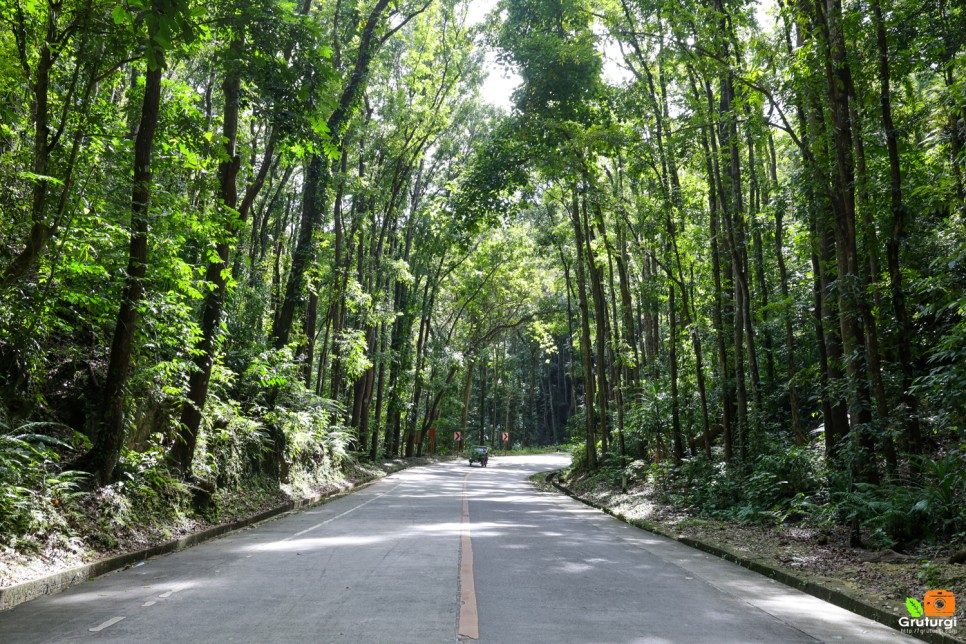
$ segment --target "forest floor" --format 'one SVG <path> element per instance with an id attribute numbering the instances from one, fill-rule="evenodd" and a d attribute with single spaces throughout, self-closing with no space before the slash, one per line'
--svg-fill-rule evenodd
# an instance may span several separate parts
<path id="1" fill-rule="evenodd" d="M 563 482 L 567 488 L 581 499 L 608 510 L 623 520 L 671 536 L 688 537 L 745 558 L 750 558 L 798 577 L 841 591 L 866 603 L 899 616 L 908 615 L 905 602 L 908 597 L 922 599 L 926 590 L 943 589 L 951 592 L 966 605 L 966 565 L 949 563 L 950 556 L 963 548 L 963 544 L 922 544 L 902 554 L 890 550 L 876 551 L 848 547 L 849 530 L 843 526 L 810 526 L 803 522 L 765 526 L 741 524 L 733 521 L 700 518 L 684 509 L 661 502 L 653 485 L 645 483 L 629 489 L 625 494 L 599 479 L 591 480 L 576 477 Z M 966 642 L 966 620 L 960 620 L 960 625 L 946 633 Z"/>
<path id="2" fill-rule="evenodd" d="M 199 512 L 160 503 L 151 511 L 131 514 L 123 510 L 133 502 L 125 495 L 123 486 L 111 486 L 75 499 L 63 513 L 63 521 L 42 532 L 15 539 L 0 538 L 0 588 L 38 579 L 101 559 L 139 551 L 196 533 L 214 526 L 244 520 L 292 501 L 330 495 L 407 468 L 448 459 L 437 457 L 423 457 L 410 459 L 394 459 L 375 463 L 355 462 L 336 474 L 310 484 L 295 486 L 280 486 L 264 481 L 233 491 L 216 492 L 216 509 Z"/>

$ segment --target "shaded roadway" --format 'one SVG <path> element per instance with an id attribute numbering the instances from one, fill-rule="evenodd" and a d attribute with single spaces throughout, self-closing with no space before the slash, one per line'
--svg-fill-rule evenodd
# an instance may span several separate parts
<path id="1" fill-rule="evenodd" d="M 260 642 L 435 643 L 471 641 L 457 633 L 478 632 L 480 642 L 499 644 L 553 642 L 616 644 L 790 642 L 916 642 L 893 630 L 711 556 L 626 525 L 561 495 L 536 491 L 526 479 L 530 474 L 564 465 L 563 456 L 492 457 L 488 468 L 468 468 L 465 460 L 402 471 L 349 496 L 94 580 L 66 592 L 27 603 L 0 614 L 0 642 Z M 472 549 L 472 569 L 460 568 L 461 542 Z M 460 597 L 474 601 L 476 611 L 460 610 Z M 459 623 L 478 616 L 476 632 Z M 465 496 L 469 525 L 462 523 Z"/>

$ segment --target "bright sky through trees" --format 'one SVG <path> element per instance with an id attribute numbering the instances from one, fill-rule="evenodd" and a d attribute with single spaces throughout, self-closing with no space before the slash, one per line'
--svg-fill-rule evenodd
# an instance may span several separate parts
<path id="1" fill-rule="evenodd" d="M 959 464 L 966 401 L 966 6 L 949 0 L 808 0 L 761 5 L 745 0 L 390 0 L 343 1 L 35 0 L 0 20 L 0 424 L 49 431 L 72 470 L 96 474 L 95 486 L 156 471 L 206 490 L 259 474 L 282 480 L 356 455 L 421 455 L 431 428 L 442 446 L 459 430 L 478 440 L 506 430 L 526 444 L 574 441 L 578 469 L 648 473 L 658 463 L 708 485 L 708 504 L 802 514 L 834 502 L 882 541 L 966 533 L 962 495 L 923 500 L 903 476 Z M 0 443 L 0 522 L 34 533 L 34 502 L 4 501 L 53 489 L 42 468 L 1 465 L 54 458 L 19 445 L 9 461 Z M 902 532 L 875 512 L 881 493 L 893 499 Z M 914 508 L 949 503 L 928 522 Z"/>
<path id="2" fill-rule="evenodd" d="M 512 93 L 520 84 L 521 80 L 519 76 L 510 70 L 505 69 L 496 62 L 496 56 L 494 51 L 487 49 L 485 56 L 486 79 L 481 88 L 481 95 L 486 102 L 509 111 L 512 106 Z M 499 0 L 473 0 L 469 1 L 468 23 L 473 24 L 478 24 L 484 21 L 486 17 L 495 7 Z M 480 46 L 485 47 L 480 37 Z"/>

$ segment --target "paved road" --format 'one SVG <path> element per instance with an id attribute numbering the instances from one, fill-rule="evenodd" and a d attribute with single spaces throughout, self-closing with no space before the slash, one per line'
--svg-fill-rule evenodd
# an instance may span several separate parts
<path id="1" fill-rule="evenodd" d="M 477 640 L 488 644 L 575 643 L 611 644 L 682 643 L 917 642 L 898 633 L 728 563 L 623 524 L 563 496 L 536 492 L 526 480 L 530 473 L 563 465 L 561 456 L 493 457 L 488 468 L 468 468 L 464 461 L 402 471 L 350 496 L 197 546 L 0 613 L 0 642 L 166 642 L 314 642 L 443 644 Z"/>

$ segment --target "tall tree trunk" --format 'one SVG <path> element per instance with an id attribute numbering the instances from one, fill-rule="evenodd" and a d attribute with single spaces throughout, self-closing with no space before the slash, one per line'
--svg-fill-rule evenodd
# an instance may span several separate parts
<path id="1" fill-rule="evenodd" d="M 590 328 L 590 319 L 585 272 L 585 267 L 588 260 L 585 256 L 586 250 L 580 206 L 576 189 L 574 191 L 571 212 L 570 212 L 575 236 L 577 256 L 575 265 L 579 308 L 581 321 L 580 342 L 584 384 L 586 458 L 588 470 L 597 470 L 597 453 L 596 449 L 597 437 L 594 406 L 595 388 Z"/>
<path id="2" fill-rule="evenodd" d="M 471 395 L 476 365 L 476 359 L 471 357 L 467 366 L 464 386 L 462 398 L 462 409 L 460 425 L 460 430 L 462 441 L 465 441 L 468 435 L 468 418 Z M 462 448 L 462 444 L 454 446 L 458 449 Z"/>
<path id="3" fill-rule="evenodd" d="M 607 377 L 607 359 L 606 354 L 609 343 L 609 318 L 603 289 L 602 268 L 597 260 L 594 250 L 595 237 L 589 219 L 586 195 L 582 200 L 581 212 L 588 270 L 594 314 L 597 391 L 597 396 L 599 415 L 597 433 L 601 441 L 602 454 L 607 455 L 609 444 L 609 385 Z"/>
<path id="4" fill-rule="evenodd" d="M 38 54 L 30 84 L 33 96 L 34 149 L 31 170 L 34 175 L 31 208 L 31 227 L 24 249 L 0 271 L 0 289 L 5 289 L 17 281 L 31 269 L 44 251 L 56 230 L 47 223 L 46 208 L 49 184 L 50 144 L 50 74 L 54 64 L 52 48 L 59 39 L 57 24 L 61 2 L 47 2 L 47 15 L 44 38 Z M 22 29 L 26 30 L 26 18 L 18 3 L 15 19 L 22 24 Z M 21 52 L 25 59 L 22 64 L 27 65 L 26 52 Z"/>
<path id="5" fill-rule="evenodd" d="M 309 299 L 306 313 L 305 328 L 306 339 L 305 350 L 305 356 L 303 366 L 303 379 L 306 388 L 311 388 L 315 355 L 316 329 L 318 317 L 318 294 L 319 284 L 310 282 L 309 287 Z"/>
<path id="6" fill-rule="evenodd" d="M 746 463 L 750 425 L 747 389 L 744 339 L 748 324 L 745 317 L 750 308 L 745 303 L 749 293 L 742 256 L 741 238 L 735 229 L 743 211 L 741 185 L 740 160 L 733 104 L 734 90 L 732 71 L 722 73 L 719 83 L 720 95 L 718 107 L 719 120 L 717 137 L 722 169 L 718 188 L 721 198 L 725 253 L 730 257 L 731 279 L 734 291 L 734 321 L 733 332 L 736 402 L 736 425 L 739 456 L 742 463 Z M 754 388 L 755 381 L 753 376 L 752 383 Z"/>
<path id="7" fill-rule="evenodd" d="M 377 461 L 380 430 L 383 423 L 383 412 L 385 388 L 385 373 L 387 368 L 388 328 L 386 322 L 381 322 L 379 332 L 379 344 L 380 348 L 378 362 L 378 375 L 376 381 L 376 392 L 373 428 L 369 454 L 372 461 Z"/>
<path id="8" fill-rule="evenodd" d="M 766 361 L 766 376 L 768 381 L 767 385 L 769 390 L 774 390 L 776 377 L 773 346 L 769 324 L 769 294 L 766 274 L 762 228 L 758 221 L 758 217 L 761 211 L 762 194 L 763 190 L 758 175 L 759 168 L 754 159 L 754 140 L 749 124 L 747 137 L 749 149 L 749 166 L 751 178 L 749 212 L 749 223 L 752 235 L 752 243 L 755 259 L 754 274 L 760 305 L 758 309 L 760 313 L 762 326 L 761 335 Z M 750 110 L 746 110 L 749 120 L 751 119 Z"/>
<path id="9" fill-rule="evenodd" d="M 864 242 L 865 258 L 857 257 L 857 265 L 867 270 L 861 274 L 863 295 L 858 302 L 861 312 L 867 361 L 868 377 L 871 383 L 876 412 L 875 419 L 885 428 L 889 415 L 881 358 L 878 323 L 868 300 L 868 293 L 872 294 L 877 309 L 881 311 L 883 303 L 876 283 L 879 274 L 878 237 L 869 202 L 869 183 L 861 121 L 857 105 L 857 90 L 853 85 L 849 94 L 849 111 L 852 128 L 852 140 L 855 163 L 856 226 L 861 223 Z M 895 472 L 898 466 L 894 443 L 891 434 L 883 431 L 880 435 L 882 439 L 882 446 L 890 472 Z M 857 253 L 864 249 L 858 242 L 858 231 L 856 231 L 856 243 Z M 871 427 L 867 441 L 872 441 Z"/>
<path id="10" fill-rule="evenodd" d="M 401 434 L 402 397 L 401 390 L 402 378 L 410 367 L 410 338 L 414 316 L 410 309 L 409 297 L 410 285 L 400 281 L 395 284 L 393 300 L 393 310 L 402 312 L 392 323 L 390 349 L 389 400 L 387 410 L 387 443 L 389 454 L 394 457 L 399 454 Z M 411 217 L 406 229 L 406 239 L 402 260 L 408 263 L 412 247 L 414 221 Z M 414 288 L 418 289 L 418 281 Z"/>
<path id="11" fill-rule="evenodd" d="M 855 231 L 855 179 L 851 120 L 849 108 L 849 96 L 852 86 L 851 72 L 847 59 L 840 0 L 826 0 L 824 8 L 820 1 L 816 2 L 816 17 L 821 33 L 826 38 L 825 59 L 827 93 L 830 106 L 829 113 L 833 130 L 832 142 L 834 154 L 832 192 L 836 249 L 838 312 L 847 379 L 850 428 L 860 448 L 860 458 L 856 469 L 859 477 L 873 482 L 877 477 L 874 464 L 874 444 L 870 433 L 871 415 L 864 340 L 861 318 L 861 294 L 858 288 L 860 278 Z"/>
<path id="12" fill-rule="evenodd" d="M 219 165 L 219 214 L 224 218 L 223 235 L 216 245 L 217 261 L 209 262 L 206 271 L 206 281 L 212 285 L 206 296 L 201 326 L 202 336 L 195 353 L 194 364 L 175 442 L 169 454 L 172 466 L 186 474 L 190 472 L 203 412 L 206 403 L 211 373 L 214 362 L 226 291 L 229 251 L 234 242 L 239 222 L 236 218 L 237 190 L 236 180 L 241 161 L 236 151 L 241 77 L 237 64 L 243 53 L 243 42 L 236 37 L 229 46 L 229 70 L 222 85 L 224 101 L 223 133 L 224 156 Z"/>
<path id="13" fill-rule="evenodd" d="M 918 400 L 912 389 L 914 370 L 912 350 L 914 343 L 912 326 L 906 306 L 900 260 L 901 246 L 906 226 L 906 207 L 903 202 L 901 170 L 896 129 L 892 118 L 890 80 L 890 65 L 885 25 L 879 0 L 871 0 L 876 31 L 879 57 L 879 73 L 881 89 L 880 98 L 883 126 L 885 130 L 890 171 L 890 189 L 892 217 L 892 228 L 887 247 L 887 257 L 891 292 L 898 330 L 898 354 L 901 377 L 902 402 L 905 408 L 904 419 L 906 450 L 920 454 L 922 448 L 918 416 Z"/>
<path id="14" fill-rule="evenodd" d="M 110 482 L 120 455 L 125 433 L 124 418 L 127 385 L 138 318 L 138 309 L 144 294 L 144 279 L 146 274 L 150 220 L 148 212 L 152 186 L 151 165 L 154 139 L 159 120 L 163 65 L 163 59 L 159 51 L 155 67 L 147 69 L 141 114 L 135 141 L 129 253 L 124 287 L 112 342 L 107 374 L 103 386 L 103 417 L 91 451 L 81 460 L 79 467 L 96 474 L 99 482 L 104 485 Z"/>
<path id="15" fill-rule="evenodd" d="M 327 170 L 324 154 L 316 154 L 311 157 L 306 175 L 305 198 L 296 246 L 285 291 L 285 298 L 272 333 L 277 349 L 287 345 L 295 313 L 302 299 L 306 269 L 315 258 L 314 234 L 321 222 L 321 216 L 331 175 Z M 369 13 L 361 35 L 354 67 L 342 92 L 337 106 L 327 120 L 327 129 L 330 134 L 332 145 L 339 146 L 342 142 L 343 131 L 352 115 L 353 107 L 364 89 L 371 62 L 381 42 L 375 35 L 375 29 L 389 5 L 391 0 L 378 0 Z"/>
<path id="16" fill-rule="evenodd" d="M 346 258 L 345 227 L 343 215 L 343 202 L 345 179 L 348 166 L 348 152 L 343 150 L 340 163 L 342 180 L 338 184 L 333 209 L 334 258 L 333 263 L 333 292 L 330 312 L 332 333 L 332 358 L 330 396 L 337 401 L 341 395 L 343 371 L 341 347 L 344 313 L 344 295 L 348 277 L 348 262 Z M 359 170 L 359 178 L 361 181 L 364 171 L 364 162 L 360 151 Z M 357 200 L 353 199 L 353 209 L 357 208 Z"/>
<path id="17" fill-rule="evenodd" d="M 788 384 L 789 406 L 792 434 L 797 445 L 801 446 L 807 444 L 807 438 L 802 424 L 796 379 L 797 371 L 795 355 L 795 341 L 793 320 L 794 310 L 790 292 L 788 274 L 784 256 L 784 246 L 783 207 L 779 206 L 775 208 L 775 251 L 778 265 L 780 286 L 783 302 L 783 313 L 785 332 L 786 366 L 786 379 Z"/>
<path id="18" fill-rule="evenodd" d="M 720 175 L 716 165 L 718 156 L 714 128 L 710 125 L 702 128 L 700 138 L 704 158 L 708 187 L 708 210 L 711 252 L 712 274 L 714 285 L 714 300 L 712 310 L 712 323 L 715 335 L 716 352 L 721 401 L 721 428 L 725 462 L 731 463 L 733 444 L 734 390 L 727 352 L 726 331 L 724 327 L 725 290 L 723 286 L 723 276 L 727 274 L 723 269 L 719 241 L 721 234 L 719 222 L 720 200 Z M 698 88 L 694 70 L 689 67 L 689 79 L 693 96 L 697 105 L 702 105 L 702 95 Z M 708 90 L 705 116 L 710 120 L 713 113 L 713 98 Z"/>
<path id="19" fill-rule="evenodd" d="M 956 100 L 957 92 L 956 88 L 961 86 L 962 81 L 956 78 L 957 57 L 961 49 L 961 41 L 956 35 L 955 21 L 951 27 L 947 0 L 938 0 L 940 19 L 940 30 L 944 47 L 942 62 L 942 73 L 949 99 L 947 103 L 947 123 L 946 128 L 950 138 L 951 166 L 956 186 L 955 195 L 961 217 L 966 218 L 966 156 L 963 151 L 966 147 L 966 107 L 961 100 Z"/>
<path id="20" fill-rule="evenodd" d="M 376 368 L 374 363 L 365 373 L 362 378 L 361 397 L 359 404 L 358 425 L 359 447 L 360 451 L 368 451 L 369 447 L 370 408 L 376 379 Z M 374 355 L 377 343 L 377 326 L 370 326 L 368 333 L 370 339 L 367 344 L 369 355 Z"/>
<path id="21" fill-rule="evenodd" d="M 681 428 L 678 380 L 677 347 L 677 336 L 678 330 L 675 292 L 676 286 L 669 272 L 668 277 L 668 296 L 669 336 L 668 344 L 669 348 L 669 374 L 671 390 L 672 432 L 672 438 L 675 460 L 679 462 L 684 458 L 684 446 Z"/>

